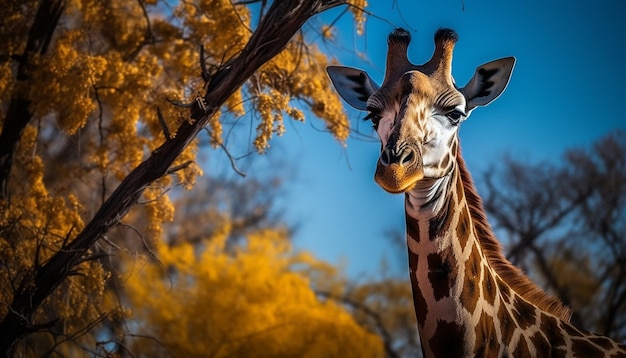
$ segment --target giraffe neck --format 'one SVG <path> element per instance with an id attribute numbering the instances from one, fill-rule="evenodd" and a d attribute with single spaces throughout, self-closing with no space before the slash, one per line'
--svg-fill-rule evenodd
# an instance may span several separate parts
<path id="1" fill-rule="evenodd" d="M 455 186 L 459 176 L 458 170 L 454 170 L 444 177 L 421 182 L 406 195 L 405 201 L 409 270 L 413 293 L 415 310 L 424 356 L 464 356 L 469 348 L 465 346 L 465 336 L 469 330 L 466 317 L 462 317 L 462 305 L 457 292 L 462 286 L 458 268 L 463 266 L 463 249 L 454 250 L 454 236 L 450 229 L 450 221 L 454 221 L 455 211 L 450 208 L 458 203 Z"/>
<path id="2" fill-rule="evenodd" d="M 578 330 L 568 323 L 569 313 L 558 301 L 548 296 L 530 282 L 524 275 L 505 260 L 488 224 L 484 220 L 484 212 L 461 158 L 457 155 L 457 163 L 448 175 L 439 179 L 422 181 L 405 198 L 409 268 L 416 315 L 424 356 L 435 357 L 487 356 L 492 357 L 515 356 L 546 356 L 578 352 L 606 354 L 625 354 L 624 347 L 610 340 Z M 469 182 L 470 188 L 466 191 L 464 180 Z"/>

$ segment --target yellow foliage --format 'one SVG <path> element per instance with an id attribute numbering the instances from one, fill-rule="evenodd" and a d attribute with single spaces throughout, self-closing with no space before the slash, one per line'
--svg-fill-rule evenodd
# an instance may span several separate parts
<path id="1" fill-rule="evenodd" d="M 347 1 L 350 6 L 350 10 L 353 14 L 356 23 L 357 29 L 357 33 L 361 36 L 364 32 L 365 14 L 364 10 L 367 5 L 367 0 L 349 0 Z"/>
<path id="2" fill-rule="evenodd" d="M 174 213 L 174 209 L 168 196 L 164 195 L 159 187 L 149 187 L 144 192 L 144 197 L 147 201 L 145 204 L 146 219 L 149 224 L 147 228 L 152 236 L 156 238 L 160 237 L 163 229 L 163 224 L 172 220 Z"/>
<path id="3" fill-rule="evenodd" d="M 67 242 L 74 238 L 84 225 L 82 218 L 83 207 L 76 196 L 70 193 L 52 195 L 45 186 L 43 175 L 44 163 L 40 157 L 32 154 L 36 145 L 37 131 L 36 127 L 28 126 L 25 130 L 15 160 L 15 176 L 23 179 L 12 193 L 10 210 L 7 210 L 7 202 L 0 202 L 0 260 L 3 268 L 0 272 L 0 317 L 5 315 L 12 299 L 12 280 L 32 275 L 34 262 L 42 263 L 48 259 Z M 35 316 L 35 321 L 47 321 L 54 318 L 48 316 L 52 311 L 63 321 L 68 331 L 80 329 L 98 316 L 97 305 L 102 295 L 107 274 L 97 262 L 84 262 L 75 269 L 81 274 L 69 277 L 51 296 L 46 299 Z"/>
<path id="4" fill-rule="evenodd" d="M 162 265 L 147 261 L 141 263 L 131 262 L 136 269 L 125 282 L 137 326 L 137 334 L 153 337 L 158 343 L 151 339 L 136 338 L 133 342 L 133 353 L 139 356 L 160 356 L 166 351 L 168 356 L 202 356 L 283 357 L 287 356 L 310 357 L 383 357 L 382 344 L 378 337 L 359 326 L 345 310 L 333 302 L 319 299 L 313 291 L 307 278 L 296 267 L 313 269 L 325 265 L 308 255 L 294 252 L 284 232 L 280 230 L 262 230 L 248 237 L 246 243 L 230 252 L 225 243 L 225 235 L 220 235 L 203 243 L 202 250 L 189 244 L 170 247 L 160 244 L 158 252 Z"/>
<path id="5" fill-rule="evenodd" d="M 328 130 L 339 140 L 343 142 L 349 137 L 349 122 L 343 111 L 342 104 L 333 90 L 325 70 L 329 62 L 328 58 L 314 46 L 304 44 L 301 40 L 296 38 L 279 54 L 262 67 L 253 80 L 252 92 L 255 96 L 254 105 L 262 121 L 257 128 L 257 136 L 254 142 L 256 148 L 260 153 L 269 147 L 269 141 L 274 133 L 280 135 L 284 133 L 283 112 L 298 121 L 304 121 L 305 117 L 302 111 L 292 106 L 294 100 L 305 99 L 314 115 L 325 121 Z M 259 87 L 268 89 L 264 91 L 257 91 Z"/>
<path id="6" fill-rule="evenodd" d="M 78 31 L 68 31 L 57 39 L 55 48 L 50 54 L 36 59 L 35 63 L 36 69 L 32 75 L 32 80 L 40 85 L 30 87 L 29 97 L 32 102 L 31 106 L 34 116 L 41 118 L 51 113 L 55 113 L 59 126 L 70 135 L 74 134 L 78 129 L 84 126 L 90 113 L 96 108 L 91 96 L 91 88 L 102 74 L 106 66 L 106 60 L 99 56 L 86 55 L 77 51 L 73 44 L 79 36 Z"/>
<path id="7" fill-rule="evenodd" d="M 254 17 L 247 6 L 235 6 L 231 0 L 204 0 L 180 1 L 68 0 L 46 51 L 24 53 L 32 23 L 41 0 L 8 1 L 0 13 L 0 38 L 4 39 L 0 51 L 0 128 L 6 121 L 10 101 L 24 102 L 31 117 L 19 140 L 9 178 L 9 197 L 0 204 L 0 317 L 5 315 L 14 294 L 13 286 L 75 238 L 120 181 L 166 140 L 166 131 L 175 137 L 178 126 L 188 119 L 188 109 L 172 105 L 169 100 L 191 103 L 204 93 L 200 72 L 199 48 L 202 44 L 209 75 L 240 53 L 250 36 Z M 231 258 L 216 239 L 211 240 L 202 257 L 189 248 L 158 249 L 163 261 L 182 270 L 199 283 L 206 279 L 197 275 L 195 270 L 206 266 L 207 276 L 204 291 L 212 283 L 227 286 L 225 278 L 239 280 L 240 284 L 215 296 L 216 311 L 224 310 L 229 299 L 237 298 L 247 281 L 232 268 L 234 259 L 264 283 L 254 288 L 268 297 L 240 297 L 255 302 L 251 310 L 231 313 L 241 321 L 249 315 L 259 318 L 224 347 L 224 352 L 246 346 L 236 339 L 262 340 L 267 334 L 278 341 L 280 332 L 297 332 L 323 341 L 358 342 L 366 348 L 379 347 L 339 307 L 315 298 L 302 274 L 288 269 L 295 263 L 318 273 L 323 265 L 308 256 L 290 253 L 291 248 L 274 234 L 258 234 L 266 239 L 250 238 L 248 245 Z M 285 133 L 284 116 L 300 122 L 305 120 L 302 104 L 323 121 L 334 136 L 343 143 L 349 135 L 349 124 L 324 70 L 329 61 L 322 52 L 299 36 L 228 99 L 218 114 L 209 120 L 210 142 L 215 148 L 225 143 L 224 118 L 248 114 L 258 120 L 254 145 L 259 152 L 266 151 L 273 135 Z M 41 323 L 60 317 L 61 335 L 73 335 L 109 309 L 120 318 L 131 314 L 106 302 L 103 293 L 109 274 L 98 259 L 80 264 L 77 272 L 56 289 L 32 320 Z M 131 212 L 130 219 L 141 224 L 140 234 L 156 246 L 163 235 L 163 224 L 173 219 L 174 210 L 166 189 L 179 184 L 189 190 L 202 171 L 196 160 L 199 145 L 194 140 L 173 163 L 179 170 L 156 181 L 144 192 L 141 209 Z M 161 279 L 151 287 L 155 299 L 194 297 L 197 286 L 182 283 L 183 293 L 170 292 Z M 358 24 L 363 22 L 362 1 L 351 7 Z M 282 339 L 275 352 L 294 351 L 294 343 Z M 212 339 L 237 328 L 227 320 Z M 116 246 L 127 247 L 122 237 L 106 237 Z M 328 344 L 322 349 L 336 356 L 342 348 Z M 270 283 L 270 272 L 277 275 L 284 287 Z M 288 297 L 293 294 L 304 302 L 298 306 Z M 148 263 L 145 271 L 162 276 Z M 196 310 L 211 306 L 198 300 Z M 255 272 L 254 265 L 263 263 L 263 271 Z M 199 324 L 190 316 L 186 325 Z M 263 255 L 282 259 L 274 263 Z M 318 323 L 308 328 L 307 318 Z M 176 318 L 178 312 L 162 311 Z M 157 107 L 165 123 L 159 122 Z M 205 319 L 225 319 L 208 315 Z M 229 231 L 225 224 L 222 237 Z"/>

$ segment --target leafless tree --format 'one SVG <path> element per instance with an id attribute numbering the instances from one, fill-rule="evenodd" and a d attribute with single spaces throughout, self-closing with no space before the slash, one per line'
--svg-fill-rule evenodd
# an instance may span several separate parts
<path id="1" fill-rule="evenodd" d="M 548 291 L 558 296 L 573 309 L 572 321 L 589 330 L 621 340 L 626 340 L 626 132 L 618 131 L 600 139 L 589 149 L 574 149 L 566 151 L 558 162 L 529 163 L 506 156 L 501 165 L 490 170 L 484 175 L 482 180 L 484 203 L 490 219 L 507 249 L 507 256 L 514 264 L 522 266 L 532 277 L 542 283 Z"/>

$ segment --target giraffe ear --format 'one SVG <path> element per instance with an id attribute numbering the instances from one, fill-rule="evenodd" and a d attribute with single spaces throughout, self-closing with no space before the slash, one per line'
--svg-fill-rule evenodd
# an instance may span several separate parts
<path id="1" fill-rule="evenodd" d="M 477 68 L 475 74 L 465 87 L 460 90 L 466 98 L 466 111 L 469 111 L 478 106 L 485 106 L 497 98 L 505 89 L 511 76 L 515 61 L 515 57 L 507 57 L 487 63 Z"/>
<path id="2" fill-rule="evenodd" d="M 367 110 L 367 101 L 370 95 L 380 88 L 369 76 L 366 72 L 355 68 L 340 66 L 328 66 L 326 70 L 335 88 L 339 94 L 348 104 L 357 109 L 362 110 Z"/>

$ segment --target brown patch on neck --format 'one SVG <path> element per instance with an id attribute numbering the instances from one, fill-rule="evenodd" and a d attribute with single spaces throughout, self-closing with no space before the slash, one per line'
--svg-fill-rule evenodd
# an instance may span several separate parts
<path id="1" fill-rule="evenodd" d="M 428 263 L 428 280 L 433 290 L 433 294 L 436 301 L 438 301 L 445 297 L 450 297 L 450 288 L 456 280 L 458 276 L 457 262 L 449 259 L 452 255 L 449 248 L 444 250 L 444 252 L 428 254 L 426 258 Z"/>
<path id="2" fill-rule="evenodd" d="M 466 356 L 464 351 L 465 343 L 463 339 L 465 335 L 464 328 L 453 322 L 440 321 L 437 326 L 435 334 L 430 339 L 428 343 L 434 356 L 437 357 L 459 357 Z"/>
<path id="3" fill-rule="evenodd" d="M 453 211 L 456 205 L 456 203 L 451 202 L 455 199 L 451 196 L 450 189 L 451 187 L 449 182 L 446 192 L 447 196 L 444 201 L 444 205 L 436 216 L 429 221 L 429 238 L 431 241 L 437 239 L 437 234 L 447 231 L 449 227 L 454 216 Z"/>
<path id="4" fill-rule="evenodd" d="M 544 311 L 554 315 L 568 322 L 571 315 L 569 308 L 562 304 L 560 300 L 547 294 L 532 282 L 523 272 L 513 265 L 504 257 L 500 243 L 495 237 L 492 229 L 487 220 L 481 199 L 477 193 L 470 174 L 465 165 L 464 161 L 461 156 L 459 148 L 456 154 L 456 159 L 458 168 L 470 214 L 477 238 L 483 253 L 498 276 L 515 292 L 522 298 L 532 304 Z"/>
<path id="5" fill-rule="evenodd" d="M 424 327 L 425 322 L 428 311 L 427 303 L 422 293 L 416 278 L 415 274 L 417 271 L 419 256 L 409 250 L 408 254 L 408 258 L 410 270 L 410 282 L 411 280 L 413 298 L 415 315 L 416 315 L 416 319 L 420 327 Z"/>

